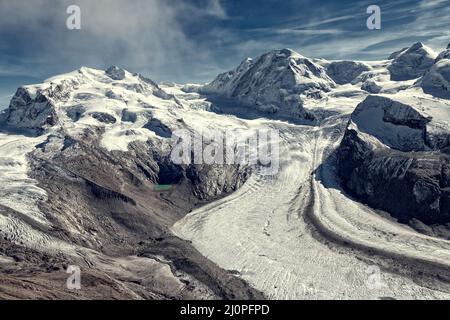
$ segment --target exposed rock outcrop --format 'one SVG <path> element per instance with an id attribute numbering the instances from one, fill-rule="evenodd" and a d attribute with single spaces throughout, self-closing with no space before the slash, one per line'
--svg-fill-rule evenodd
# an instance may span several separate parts
<path id="1" fill-rule="evenodd" d="M 327 67 L 327 73 L 335 82 L 339 84 L 343 84 L 350 83 L 362 73 L 366 71 L 370 71 L 371 67 L 361 62 L 349 61 L 336 61 L 331 63 Z"/>
<path id="2" fill-rule="evenodd" d="M 374 80 L 369 79 L 362 84 L 361 89 L 367 91 L 367 92 L 376 94 L 380 92 L 382 88 L 381 86 L 377 84 Z"/>
<path id="3" fill-rule="evenodd" d="M 431 117 L 416 106 L 381 96 L 369 96 L 366 100 L 359 104 L 353 113 L 337 154 L 339 173 L 347 189 L 365 202 L 376 208 L 386 210 L 404 223 L 414 218 L 428 224 L 445 223 L 450 222 L 450 193 L 448 188 L 450 184 L 450 159 L 448 152 L 450 132 L 434 123 Z M 435 127 L 440 127 L 438 133 Z"/>

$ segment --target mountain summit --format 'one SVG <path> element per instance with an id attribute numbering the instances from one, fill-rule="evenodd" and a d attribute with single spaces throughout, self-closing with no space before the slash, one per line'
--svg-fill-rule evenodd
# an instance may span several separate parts
<path id="1" fill-rule="evenodd" d="M 323 92 L 328 92 L 335 87 L 335 83 L 327 74 L 325 69 L 311 60 L 290 49 L 283 49 L 270 52 L 255 59 L 246 59 L 236 69 L 222 74 L 209 84 L 203 87 L 202 92 L 214 94 L 235 100 L 250 108 L 255 108 L 261 111 L 297 117 L 311 118 L 303 108 L 302 103 L 302 98 L 319 98 Z"/>
<path id="2" fill-rule="evenodd" d="M 400 53 L 393 59 L 392 64 L 388 68 L 390 72 L 391 76 L 391 80 L 397 81 L 401 81 L 415 79 L 421 76 L 432 66 L 437 55 L 432 49 L 426 46 L 422 42 L 417 42 L 407 49 Z"/>

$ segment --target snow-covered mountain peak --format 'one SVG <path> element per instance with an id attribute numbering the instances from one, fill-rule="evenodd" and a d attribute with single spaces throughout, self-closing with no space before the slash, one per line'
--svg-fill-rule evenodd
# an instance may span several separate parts
<path id="1" fill-rule="evenodd" d="M 281 72 L 285 67 L 284 71 L 291 71 L 298 77 L 304 77 L 309 79 L 320 78 L 318 80 L 324 80 L 332 83 L 332 81 L 326 74 L 321 66 L 315 63 L 310 59 L 291 49 L 285 48 L 287 49 L 275 50 L 262 55 L 254 64 L 260 69 L 274 68 Z M 301 82 L 300 78 L 296 79 Z"/>
<path id="2" fill-rule="evenodd" d="M 253 60 L 247 58 L 235 69 L 219 75 L 215 80 L 201 89 L 202 92 L 232 99 L 247 107 L 270 113 L 306 118 L 311 118 L 302 108 L 302 97 L 320 97 L 322 92 L 329 92 L 336 84 L 327 74 L 325 69 L 311 60 L 290 49 L 273 50 Z"/>
<path id="3" fill-rule="evenodd" d="M 391 80 L 397 81 L 401 81 L 415 79 L 421 77 L 433 64 L 436 58 L 437 54 L 430 48 L 426 46 L 421 42 L 417 42 L 410 47 L 406 50 L 398 54 L 394 59 L 392 63 L 388 68 L 391 74 Z"/>
<path id="4" fill-rule="evenodd" d="M 161 121 L 157 120 L 160 109 L 182 108 L 180 102 L 173 96 L 167 93 L 151 80 L 136 73 L 131 73 L 117 67 L 111 67 L 105 71 L 83 67 L 78 70 L 50 78 L 43 83 L 19 88 L 14 96 L 6 113 L 6 122 L 9 126 L 21 129 L 31 129 L 38 133 L 43 133 L 49 130 L 56 131 L 61 129 L 75 136 L 83 133 L 86 128 L 103 128 L 105 145 L 109 147 L 108 141 L 115 141 L 120 145 L 119 149 L 126 149 L 129 142 L 133 140 L 146 140 L 153 135 L 171 136 L 171 132 L 167 125 L 162 126 Z M 127 139 L 119 139 L 125 135 Z"/>
<path id="5" fill-rule="evenodd" d="M 407 51 L 414 52 L 414 51 L 418 51 L 422 49 L 426 50 L 427 51 L 432 52 L 432 49 L 424 45 L 422 42 L 419 41 L 411 45 Z"/>
<path id="6" fill-rule="evenodd" d="M 274 50 L 267 53 L 264 55 L 274 58 L 282 58 L 280 59 L 286 58 L 301 59 L 306 57 L 297 52 L 292 49 L 288 48 L 284 48 L 282 49 Z"/>
<path id="7" fill-rule="evenodd" d="M 442 51 L 436 58 L 434 62 L 424 75 L 416 84 L 421 86 L 424 92 L 432 95 L 439 98 L 446 99 L 450 99 L 450 43 L 446 50 Z"/>
<path id="8" fill-rule="evenodd" d="M 361 138 L 374 147 L 387 147 L 407 152 L 412 151 L 437 150 L 447 148 L 450 142 L 450 127 L 447 122 L 450 118 L 450 104 L 445 101 L 436 101 L 436 99 L 425 97 L 419 94 L 414 94 L 411 90 L 408 94 L 402 93 L 391 95 L 371 95 L 358 105 L 352 114 L 349 128 L 358 132 Z"/>
<path id="9" fill-rule="evenodd" d="M 392 60 L 396 58 L 401 54 L 405 52 L 405 51 L 409 49 L 408 47 L 405 47 L 390 54 L 387 59 L 390 60 Z"/>

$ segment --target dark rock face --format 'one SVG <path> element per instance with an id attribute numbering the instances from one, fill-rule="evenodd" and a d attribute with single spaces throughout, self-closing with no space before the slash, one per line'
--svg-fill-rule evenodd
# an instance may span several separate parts
<path id="1" fill-rule="evenodd" d="M 443 59 L 437 61 L 431 68 L 424 76 L 420 82 L 422 88 L 424 92 L 443 99 L 450 99 L 450 50 L 448 50 L 448 58 L 444 54 Z"/>
<path id="2" fill-rule="evenodd" d="M 125 77 L 125 72 L 123 69 L 119 68 L 116 66 L 112 66 L 105 71 L 106 73 L 111 79 L 116 80 L 123 80 Z"/>
<path id="3" fill-rule="evenodd" d="M 444 59 L 450 59 L 450 44 L 449 44 L 444 51 L 440 52 L 435 61 L 436 63 Z"/>
<path id="4" fill-rule="evenodd" d="M 80 85 L 79 79 L 75 78 L 61 81 L 59 84 L 52 83 L 46 88 L 35 89 L 26 87 L 19 88 L 11 101 L 7 114 L 6 123 L 12 127 L 35 130 L 39 132 L 44 130 L 49 127 L 55 126 L 59 120 L 56 108 L 56 102 L 67 102 L 71 95 L 72 91 Z"/>
<path id="5" fill-rule="evenodd" d="M 75 106 L 68 108 L 67 113 L 66 111 L 67 116 L 73 120 L 75 122 L 79 120 L 83 115 L 85 113 L 86 109 L 83 105 L 75 105 Z"/>
<path id="6" fill-rule="evenodd" d="M 362 72 L 369 71 L 370 67 L 364 63 L 352 61 L 339 61 L 330 63 L 327 68 L 327 73 L 336 83 L 341 84 L 351 83 L 354 79 L 358 77 Z"/>
<path id="7" fill-rule="evenodd" d="M 226 165 L 228 166 L 215 166 L 193 165 L 187 169 L 186 174 L 187 178 L 191 181 L 194 186 L 194 194 L 197 198 L 202 199 L 214 198 L 219 196 L 223 193 L 230 193 L 237 190 L 247 179 L 250 175 L 250 169 Z M 214 180 L 214 184 L 210 182 Z M 225 171 L 223 167 L 227 168 Z"/>
<path id="8" fill-rule="evenodd" d="M 436 59 L 435 62 L 437 62 L 444 59 L 450 59 L 450 48 L 447 48 L 447 49 L 440 53 Z"/>
<path id="9" fill-rule="evenodd" d="M 377 84 L 374 80 L 367 80 L 362 84 L 361 89 L 370 93 L 372 93 L 376 94 L 380 92 L 382 88 L 381 86 Z"/>
<path id="10" fill-rule="evenodd" d="M 388 68 L 391 74 L 391 80 L 396 81 L 401 81 L 415 79 L 421 77 L 434 63 L 436 57 L 432 50 L 422 44 L 423 43 L 418 42 L 413 45 L 405 51 L 398 54 L 395 58 L 392 63 Z"/>
<path id="11" fill-rule="evenodd" d="M 89 114 L 95 119 L 103 123 L 108 124 L 113 124 L 117 121 L 115 117 L 107 113 L 99 112 L 93 112 Z"/>
<path id="12" fill-rule="evenodd" d="M 41 92 L 37 93 L 36 97 L 32 98 L 27 90 L 23 88 L 19 88 L 12 99 L 9 107 L 6 121 L 10 125 L 21 128 L 40 130 L 47 126 L 53 126 L 59 121 L 55 110 L 55 106 L 45 93 Z"/>
<path id="13" fill-rule="evenodd" d="M 388 211 L 402 222 L 407 222 L 411 219 L 415 218 L 427 224 L 444 224 L 450 222 L 450 175 L 450 157 L 443 153 L 432 154 L 424 153 L 404 153 L 396 150 L 374 152 L 367 148 L 366 144 L 358 138 L 356 132 L 348 129 L 338 151 L 338 165 L 339 173 L 347 189 L 365 202 L 374 207 Z"/>
<path id="14" fill-rule="evenodd" d="M 373 207 L 387 211 L 402 222 L 406 223 L 413 218 L 428 224 L 444 224 L 450 222 L 450 188 L 450 158 L 448 153 L 449 145 L 448 137 L 436 136 L 426 131 L 431 119 L 422 115 L 413 107 L 382 96 L 368 96 L 366 100 L 359 104 L 353 113 L 342 141 L 337 151 L 337 162 L 338 172 L 347 190 L 361 200 Z M 373 138 L 382 143 L 374 142 Z"/>
<path id="15" fill-rule="evenodd" d="M 402 222 L 407 222 L 412 219 L 417 219 L 427 224 L 444 224 L 450 222 L 450 191 L 449 187 L 450 158 L 448 154 L 448 143 L 434 145 L 426 135 L 426 125 L 430 120 L 397 105 L 392 105 L 392 100 L 390 106 L 383 115 L 383 121 L 424 132 L 421 144 L 407 142 L 405 138 L 399 140 L 404 143 L 393 148 L 374 148 L 371 143 L 361 139 L 358 131 L 348 127 L 337 153 L 337 160 L 338 172 L 347 190 L 363 201 L 376 208 L 388 211 Z M 358 112 L 364 112 L 363 108 L 372 105 L 366 101 L 357 107 L 351 118 L 357 122 Z M 380 109 L 385 98 L 380 97 L 366 98 L 378 103 Z M 433 147 L 441 147 L 432 152 L 424 150 Z"/>
<path id="16" fill-rule="evenodd" d="M 158 119 L 153 117 L 147 123 L 144 127 L 145 128 L 153 132 L 157 135 L 164 138 L 170 138 L 172 135 L 172 130 Z"/>
<path id="17" fill-rule="evenodd" d="M 137 114 L 134 112 L 127 110 L 129 109 L 125 109 L 122 111 L 121 120 L 121 121 L 126 122 L 130 122 L 135 123 L 137 120 Z"/>

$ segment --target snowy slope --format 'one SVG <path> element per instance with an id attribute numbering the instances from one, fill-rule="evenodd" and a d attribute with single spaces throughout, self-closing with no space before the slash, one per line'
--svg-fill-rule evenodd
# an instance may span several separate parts
<path id="1" fill-rule="evenodd" d="M 138 74 L 134 74 L 116 67 L 112 67 L 105 71 L 83 67 L 79 70 L 51 78 L 40 84 L 27 86 L 19 88 L 10 103 L 10 107 L 3 116 L 4 124 L 9 131 L 0 135 L 0 146 L 2 153 L 2 181 L 10 181 L 1 188 L 0 204 L 11 208 L 43 223 L 46 221 L 37 204 L 46 199 L 44 191 L 35 186 L 35 182 L 26 175 L 29 170 L 27 155 L 45 142 L 51 141 L 85 139 L 90 134 L 97 135 L 100 146 L 109 152 L 116 151 L 128 152 L 129 145 L 134 142 L 151 140 L 163 154 L 169 155 L 171 150 L 172 134 L 175 130 L 183 129 L 191 132 L 218 128 L 217 123 L 223 128 L 244 129 L 245 127 L 239 120 L 211 114 L 196 106 L 196 101 L 183 96 L 179 99 L 162 89 L 152 81 Z M 57 147 L 51 147 L 56 149 L 52 151 L 53 156 L 62 150 Z M 198 104 L 209 105 L 204 101 L 198 99 Z"/>
<path id="2" fill-rule="evenodd" d="M 438 60 L 423 77 L 419 82 L 424 92 L 428 93 L 437 97 L 445 99 L 450 99 L 450 54 L 447 56 L 443 56 L 443 58 Z"/>
<path id="3" fill-rule="evenodd" d="M 354 129 L 361 133 L 375 137 L 384 145 L 388 147 L 404 151 L 419 151 L 445 148 L 448 143 L 448 137 L 450 133 L 450 128 L 448 124 L 450 113 L 450 104 L 444 102 L 440 103 L 430 99 L 415 99 L 414 95 L 408 96 L 403 94 L 390 95 L 370 96 L 360 103 L 352 114 L 350 128 Z"/>
<path id="4" fill-rule="evenodd" d="M 220 75 L 212 82 L 200 90 L 205 93 L 214 94 L 235 100 L 249 107 L 270 113 L 281 114 L 287 114 L 295 117 L 310 118 L 302 108 L 302 99 L 306 97 L 318 97 L 324 92 L 330 91 L 335 85 L 334 81 L 327 75 L 325 69 L 311 60 L 290 49 L 282 49 L 265 54 L 255 60 L 249 59 L 245 60 L 236 69 Z"/>
<path id="5" fill-rule="evenodd" d="M 432 49 L 426 46 L 420 42 L 417 42 L 410 47 L 406 50 L 396 55 L 391 64 L 388 68 L 391 74 L 391 79 L 395 81 L 409 80 L 417 78 L 421 76 L 432 66 L 437 55 Z"/>
<path id="6" fill-rule="evenodd" d="M 0 132 L 0 205 L 11 208 L 16 211 L 21 213 L 40 223 L 49 224 L 43 212 L 38 208 L 37 204 L 41 201 L 45 201 L 47 197 L 46 191 L 38 187 L 37 182 L 28 176 L 29 165 L 26 157 L 27 153 L 31 152 L 37 144 L 42 143 L 46 137 L 29 138 L 19 135 L 8 135 Z"/>

